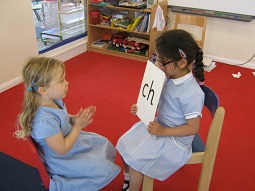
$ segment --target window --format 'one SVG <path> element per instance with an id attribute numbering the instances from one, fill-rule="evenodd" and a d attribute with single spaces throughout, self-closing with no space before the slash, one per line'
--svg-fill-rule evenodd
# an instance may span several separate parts
<path id="1" fill-rule="evenodd" d="M 43 53 L 63 45 L 83 37 L 87 35 L 85 21 L 85 15 L 86 9 L 84 5 L 84 0 L 32 0 L 32 7 L 33 11 L 37 42 L 38 50 L 39 53 Z"/>

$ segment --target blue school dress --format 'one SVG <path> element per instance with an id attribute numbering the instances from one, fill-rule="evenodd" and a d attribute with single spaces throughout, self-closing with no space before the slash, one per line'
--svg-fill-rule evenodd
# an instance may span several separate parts
<path id="1" fill-rule="evenodd" d="M 112 144 L 104 137 L 95 133 L 82 131 L 81 132 L 75 143 L 69 152 L 62 156 L 58 155 L 49 148 L 44 139 L 61 131 L 64 137 L 70 132 L 72 127 L 68 120 L 70 120 L 65 106 L 62 100 L 54 100 L 59 105 L 61 109 L 56 109 L 40 106 L 36 114 L 33 124 L 32 137 L 35 141 L 41 157 L 45 164 L 47 170 L 51 177 L 50 184 L 50 191 L 97 191 L 105 186 L 115 178 L 120 171 L 120 167 L 113 163 L 114 162 L 116 151 Z"/>
<path id="2" fill-rule="evenodd" d="M 119 139 L 116 147 L 119 152 L 127 164 L 137 171 L 141 172 L 143 174 L 162 181 L 166 179 L 184 165 L 190 158 L 192 154 L 192 148 L 191 146 L 194 136 L 177 137 L 169 136 L 157 136 L 149 134 L 145 125 L 141 121 L 137 123 Z M 162 91 L 158 106 L 158 116 L 156 119 L 164 128 L 174 128 L 183 124 L 186 124 L 186 120 L 200 116 L 204 103 L 204 94 L 192 74 L 192 72 L 180 78 L 167 80 Z"/>

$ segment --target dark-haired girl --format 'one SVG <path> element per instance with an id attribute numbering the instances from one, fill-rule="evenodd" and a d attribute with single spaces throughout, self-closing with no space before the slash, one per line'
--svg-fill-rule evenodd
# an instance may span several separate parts
<path id="1" fill-rule="evenodd" d="M 122 190 L 139 191 L 144 175 L 163 181 L 184 165 L 190 158 L 192 154 L 192 149 L 191 145 L 195 134 L 199 131 L 201 113 L 204 103 L 204 94 L 200 87 L 198 82 L 204 82 L 203 57 L 202 51 L 196 43 L 193 37 L 188 32 L 178 29 L 163 32 L 155 41 L 156 54 L 155 58 L 156 60 L 155 65 L 159 67 L 166 74 L 166 80 L 163 88 L 158 107 L 158 114 L 157 118 L 146 126 L 141 122 L 136 123 L 133 127 L 120 138 L 117 144 L 117 149 L 121 155 L 123 160 L 125 171 L 124 170 L 125 179 Z M 131 112 L 134 116 L 138 109 L 135 103 L 131 108 Z"/>

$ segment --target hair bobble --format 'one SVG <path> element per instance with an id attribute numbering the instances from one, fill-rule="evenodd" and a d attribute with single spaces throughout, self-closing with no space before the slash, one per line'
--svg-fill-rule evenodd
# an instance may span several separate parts
<path id="1" fill-rule="evenodd" d="M 32 86 L 31 87 L 27 87 L 27 91 L 31 91 L 32 92 L 33 91 L 37 91 L 38 90 L 38 86 L 35 85 L 34 81 L 32 81 Z"/>
<path id="2" fill-rule="evenodd" d="M 27 91 L 31 91 L 32 93 L 33 89 L 32 87 L 31 87 L 27 87 Z"/>
<path id="3" fill-rule="evenodd" d="M 180 57 L 181 55 L 182 59 L 186 59 L 187 57 L 187 55 L 183 52 L 185 51 L 183 51 L 179 48 L 178 50 L 180 54 Z"/>

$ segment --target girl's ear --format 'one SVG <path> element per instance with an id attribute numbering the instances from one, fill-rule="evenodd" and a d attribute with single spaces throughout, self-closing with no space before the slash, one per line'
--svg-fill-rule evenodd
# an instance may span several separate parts
<path id="1" fill-rule="evenodd" d="M 177 62 L 178 67 L 182 69 L 186 67 L 187 65 L 187 60 L 186 59 L 182 59 Z"/>
<path id="2" fill-rule="evenodd" d="M 47 93 L 46 89 L 43 87 L 39 87 L 38 90 L 39 94 L 42 95 L 46 95 Z"/>

